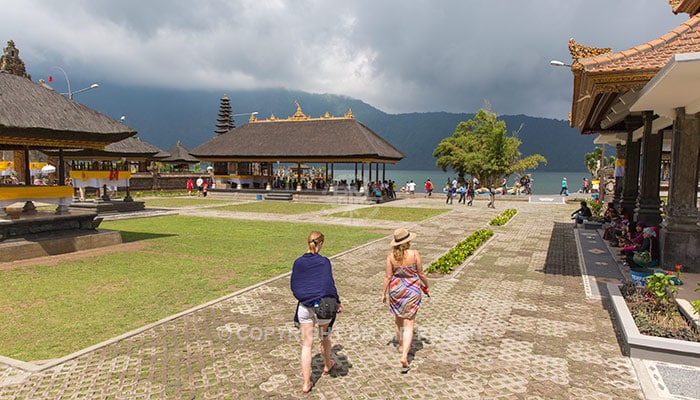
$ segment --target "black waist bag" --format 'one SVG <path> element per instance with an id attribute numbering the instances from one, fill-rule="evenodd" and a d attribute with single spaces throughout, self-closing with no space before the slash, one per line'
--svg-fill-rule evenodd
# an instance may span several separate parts
<path id="1" fill-rule="evenodd" d="M 314 311 L 318 319 L 331 319 L 336 316 L 337 300 L 333 297 L 324 297 L 314 304 Z"/>

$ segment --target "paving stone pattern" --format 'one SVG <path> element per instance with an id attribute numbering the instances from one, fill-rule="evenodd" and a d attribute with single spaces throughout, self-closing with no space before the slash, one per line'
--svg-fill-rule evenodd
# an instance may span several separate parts
<path id="1" fill-rule="evenodd" d="M 494 211 L 477 202 L 477 207 L 445 206 L 441 199 L 427 200 L 416 198 L 392 204 L 422 207 L 450 207 L 451 212 L 409 227 L 418 234 L 414 244 L 428 264 L 474 231 L 487 227 L 488 220 L 507 207 L 520 211 L 505 227 L 494 227 L 495 235 L 458 273 L 434 281 L 417 318 L 410 373 L 400 374 L 399 355 L 393 345 L 393 317 L 379 301 L 389 238 L 364 246 L 332 259 L 335 277 L 346 311 L 339 316 L 333 335 L 333 355 L 337 365 L 330 375 L 321 375 L 323 366 L 317 341 L 314 346 L 313 377 L 317 384 L 309 395 L 302 395 L 299 361 L 300 349 L 299 334 L 291 322 L 296 303 L 289 290 L 288 275 L 120 341 L 115 342 L 41 372 L 32 374 L 0 364 L 0 399 L 77 399 L 279 399 L 302 398 L 343 399 L 623 399 L 643 398 L 632 364 L 620 351 L 609 315 L 600 302 L 585 299 L 570 219 L 571 206 L 499 201 Z M 402 223 L 384 222 L 383 227 L 393 229 Z M 302 218 L 313 222 L 313 214 Z"/>

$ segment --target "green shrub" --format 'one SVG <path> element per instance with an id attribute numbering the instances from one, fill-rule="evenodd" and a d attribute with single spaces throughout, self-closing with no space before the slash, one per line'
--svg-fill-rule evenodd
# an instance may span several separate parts
<path id="1" fill-rule="evenodd" d="M 470 255 L 493 235 L 493 231 L 486 229 L 482 229 L 473 233 L 465 239 L 456 245 L 445 254 L 432 263 L 426 270 L 428 272 L 439 272 L 445 274 L 452 272 L 454 268 L 462 264 L 466 259 Z"/>
<path id="2" fill-rule="evenodd" d="M 674 281 L 671 279 L 676 276 L 661 272 L 657 272 L 646 278 L 646 290 L 653 295 L 654 298 L 657 303 L 666 303 L 670 300 L 669 293 L 671 298 L 675 295 L 677 288 Z"/>
<path id="3" fill-rule="evenodd" d="M 515 209 L 506 209 L 498 215 L 491 220 L 489 224 L 493 226 L 502 226 L 506 224 L 517 212 L 517 210 Z"/>

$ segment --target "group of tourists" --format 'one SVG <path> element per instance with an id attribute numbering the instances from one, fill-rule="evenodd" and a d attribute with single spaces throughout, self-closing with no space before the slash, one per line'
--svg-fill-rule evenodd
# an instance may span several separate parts
<path id="1" fill-rule="evenodd" d="M 476 191 L 474 188 L 478 185 L 479 182 L 477 178 L 473 178 L 472 182 L 459 182 L 456 178 L 452 179 L 448 178 L 443 191 L 446 195 L 446 204 L 453 204 L 453 199 L 458 196 L 458 204 L 464 204 L 468 206 L 472 206 Z M 486 193 L 489 197 L 489 201 L 486 207 L 495 208 L 495 196 L 499 191 L 503 194 L 507 193 L 500 188 L 496 188 L 494 184 L 491 184 L 490 187 L 480 189 L 478 193 Z M 427 194 L 427 198 L 431 195 Z"/>
<path id="2" fill-rule="evenodd" d="M 188 179 L 186 184 L 188 195 L 192 195 L 196 184 L 197 194 L 196 192 L 197 197 L 207 197 L 208 191 L 212 184 L 212 180 L 210 176 L 205 177 L 200 175 L 195 181 Z"/>
<path id="3" fill-rule="evenodd" d="M 294 317 L 295 325 L 301 330 L 301 368 L 303 381 L 302 392 L 307 393 L 311 391 L 314 385 L 311 373 L 312 350 L 314 338 L 314 327 L 318 327 L 318 334 L 324 367 L 322 374 L 329 375 L 337 365 L 331 353 L 331 342 L 330 337 L 337 314 L 344 310 L 335 284 L 330 260 L 320 254 L 326 239 L 322 232 L 312 231 L 307 237 L 307 251 L 293 262 L 290 284 L 292 293 L 298 302 Z M 390 313 L 394 316 L 396 350 L 399 354 L 400 372 L 404 374 L 410 371 L 409 356 L 412 344 L 416 315 L 421 305 L 423 294 L 428 295 L 428 281 L 424 273 L 420 253 L 410 247 L 417 234 L 404 228 L 395 230 L 384 265 L 385 275 L 381 291 L 381 304 L 388 304 Z"/>
<path id="4" fill-rule="evenodd" d="M 615 207 L 613 202 L 609 202 L 603 216 L 603 239 L 607 241 L 613 247 L 619 248 L 618 254 L 621 258 L 621 261 L 632 269 L 646 268 L 657 265 L 660 254 L 658 242 L 659 228 L 656 226 L 649 226 L 643 221 L 633 221 L 625 211 L 623 207 Z"/>

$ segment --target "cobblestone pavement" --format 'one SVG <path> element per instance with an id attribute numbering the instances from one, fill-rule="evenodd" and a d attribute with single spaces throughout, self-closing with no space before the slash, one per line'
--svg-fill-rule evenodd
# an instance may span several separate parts
<path id="1" fill-rule="evenodd" d="M 494 211 L 477 201 L 476 207 L 446 206 L 441 201 L 418 198 L 391 204 L 451 208 L 451 212 L 408 227 L 419 234 L 414 243 L 427 265 L 474 231 L 486 227 L 490 219 L 505 208 L 516 208 L 519 212 L 505 227 L 494 227 L 495 236 L 455 274 L 432 282 L 430 295 L 418 313 L 410 373 L 400 374 L 399 355 L 393 346 L 393 318 L 379 300 L 389 239 L 379 240 L 333 258 L 334 275 L 346 310 L 337 320 L 333 336 L 333 356 L 337 364 L 331 375 L 321 375 L 322 365 L 318 341 L 314 344 L 313 375 L 315 386 L 310 394 L 302 395 L 299 361 L 300 349 L 299 333 L 291 323 L 295 305 L 286 275 L 248 289 L 125 338 L 97 348 L 37 373 L 0 365 L 0 398 L 26 399 L 76 398 L 143 399 L 280 399 L 303 398 L 336 399 L 620 399 L 643 398 L 631 362 L 620 351 L 610 317 L 600 302 L 585 299 L 570 218 L 571 206 L 498 201 Z M 395 228 L 399 223 L 386 222 L 384 228 Z"/>

